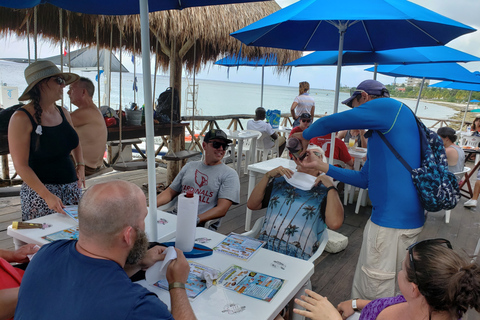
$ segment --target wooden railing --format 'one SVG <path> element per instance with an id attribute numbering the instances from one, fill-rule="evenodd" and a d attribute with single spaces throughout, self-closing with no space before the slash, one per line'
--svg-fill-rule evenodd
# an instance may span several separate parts
<path id="1" fill-rule="evenodd" d="M 175 125 L 174 136 L 182 137 L 184 133 L 178 130 L 184 126 L 192 138 L 192 142 L 189 147 L 189 150 L 195 150 L 202 151 L 200 136 L 201 137 L 212 128 L 221 129 L 217 121 L 226 120 L 230 120 L 226 129 L 237 130 L 242 130 L 246 129 L 241 120 L 247 121 L 254 118 L 254 115 L 248 114 L 238 114 L 234 115 L 204 116 L 183 116 L 181 121 L 190 122 L 195 121 L 205 122 L 200 132 L 194 132 L 189 124 Z M 7 135 L 0 135 L 0 149 L 2 173 L 2 177 L 0 180 L 0 187 L 5 186 L 12 185 L 12 179 L 16 177 L 16 172 L 11 178 L 8 166 L 9 160 Z M 422 120 L 427 120 L 434 121 L 434 124 L 429 126 L 431 128 L 437 128 L 454 124 L 459 124 L 463 121 L 457 120 L 432 118 L 426 117 L 418 117 Z M 167 138 L 169 131 L 169 125 L 155 125 L 155 136 L 161 136 L 164 142 L 157 151 L 163 147 L 168 149 Z M 139 130 L 128 129 L 123 131 L 122 138 L 125 139 L 143 136 L 143 131 Z M 280 125 L 290 127 L 294 124 L 290 113 L 282 113 Z M 109 140 L 114 140 L 119 138 L 116 134 L 117 129 L 109 130 Z M 466 120 L 465 124 L 472 124 Z M 325 117 L 322 115 L 315 118 Z M 194 135 L 198 133 L 198 137 Z"/>

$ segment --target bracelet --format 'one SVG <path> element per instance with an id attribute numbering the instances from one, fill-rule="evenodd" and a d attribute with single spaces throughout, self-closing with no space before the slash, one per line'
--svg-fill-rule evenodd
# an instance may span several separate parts
<path id="1" fill-rule="evenodd" d="M 185 289 L 185 284 L 181 282 L 174 282 L 170 284 L 169 285 L 169 291 L 173 289 L 178 288 Z"/>
<path id="2" fill-rule="evenodd" d="M 76 163 L 76 167 L 81 166 L 85 166 L 85 163 L 78 162 L 80 163 Z"/>
<path id="3" fill-rule="evenodd" d="M 327 188 L 326 193 L 328 194 L 329 191 L 333 189 L 338 192 L 338 190 L 335 186 L 331 186 Z"/>

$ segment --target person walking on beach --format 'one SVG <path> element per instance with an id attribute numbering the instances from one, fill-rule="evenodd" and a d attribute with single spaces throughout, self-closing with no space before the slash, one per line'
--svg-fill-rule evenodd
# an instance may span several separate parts
<path id="1" fill-rule="evenodd" d="M 297 96 L 291 106 L 291 115 L 294 120 L 293 127 L 300 126 L 300 116 L 304 113 L 310 114 L 312 120 L 314 117 L 315 107 L 315 103 L 314 98 L 310 96 L 308 92 L 310 88 L 309 82 L 304 81 L 299 83 L 299 96 Z"/>
<path id="2" fill-rule="evenodd" d="M 74 127 L 79 137 L 82 148 L 85 165 L 85 175 L 88 176 L 93 174 L 99 170 L 103 165 L 103 158 L 105 151 L 107 139 L 107 128 L 102 114 L 93 101 L 93 97 L 95 88 L 91 80 L 82 76 L 79 80 L 71 84 L 68 93 L 71 102 L 79 108 L 72 112 L 71 116 Z"/>
<path id="3" fill-rule="evenodd" d="M 8 130 L 8 139 L 10 151 L 16 171 L 24 181 L 20 193 L 22 209 L 22 220 L 28 220 L 56 212 L 63 213 L 63 206 L 77 204 L 81 194 L 81 187 L 85 185 L 85 164 L 81 147 L 78 136 L 73 127 L 70 114 L 63 108 L 54 103 L 62 98 L 65 86 L 77 80 L 79 76 L 72 73 L 63 73 L 50 61 L 39 60 L 29 65 L 25 70 L 25 76 L 28 86 L 19 98 L 20 101 L 31 100 L 28 104 L 17 110 L 10 119 Z M 71 160 L 70 155 L 72 153 L 75 164 Z"/>
<path id="4" fill-rule="evenodd" d="M 263 138 L 263 145 L 265 150 L 273 148 L 275 144 L 275 139 L 276 141 L 278 138 L 279 152 L 278 158 L 282 155 L 283 151 L 285 148 L 285 138 L 277 135 L 277 134 L 270 124 L 264 121 L 266 116 L 266 110 L 262 107 L 258 107 L 255 111 L 255 116 L 254 120 L 249 120 L 247 123 L 247 130 L 255 130 L 268 135 Z"/>
<path id="5" fill-rule="evenodd" d="M 302 133 L 303 138 L 309 140 L 316 136 L 347 129 L 375 129 L 369 138 L 367 150 L 367 159 L 361 171 L 347 170 L 320 162 L 304 160 L 301 165 L 316 167 L 335 179 L 364 189 L 368 188 L 373 207 L 371 217 L 365 226 L 362 245 L 354 277 L 351 297 L 371 300 L 382 297 L 394 296 L 397 285 L 396 275 L 400 271 L 406 248 L 415 242 L 425 223 L 424 212 L 410 174 L 381 139 L 379 132 L 383 134 L 403 158 L 414 168 L 420 167 L 420 140 L 416 121 L 412 111 L 404 104 L 389 97 L 389 92 L 380 82 L 373 80 L 366 80 L 360 83 L 350 98 L 342 102 L 353 109 L 321 118 Z"/>

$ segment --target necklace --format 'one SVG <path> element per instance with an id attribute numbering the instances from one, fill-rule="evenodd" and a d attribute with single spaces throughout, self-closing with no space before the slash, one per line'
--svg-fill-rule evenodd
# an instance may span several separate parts
<path id="1" fill-rule="evenodd" d="M 77 246 L 82 250 L 93 256 L 101 258 L 106 260 L 115 261 L 107 257 L 96 254 L 91 252 L 87 250 L 82 246 L 81 246 L 79 242 L 77 240 Z"/>

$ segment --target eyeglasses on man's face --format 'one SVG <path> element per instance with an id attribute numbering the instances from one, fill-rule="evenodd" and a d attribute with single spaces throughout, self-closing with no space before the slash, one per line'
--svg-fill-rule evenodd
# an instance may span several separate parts
<path id="1" fill-rule="evenodd" d="M 424 245 L 428 244 L 433 245 L 441 245 L 445 244 L 449 249 L 453 249 L 451 244 L 448 240 L 441 238 L 436 238 L 434 239 L 429 239 L 421 241 L 418 242 L 411 245 L 407 248 L 409 255 L 410 267 L 414 273 L 415 277 L 414 280 L 414 284 L 415 282 L 418 286 L 418 280 L 416 274 L 414 255 L 414 248 L 419 245 Z"/>
<path id="2" fill-rule="evenodd" d="M 302 119 L 301 121 L 306 123 L 310 123 L 312 121 L 308 119 Z"/>
<path id="3" fill-rule="evenodd" d="M 212 141 L 214 142 L 211 142 L 212 146 L 214 147 L 212 148 L 219 149 L 221 146 L 223 150 L 226 150 L 228 148 L 228 144 L 216 141 Z"/>

